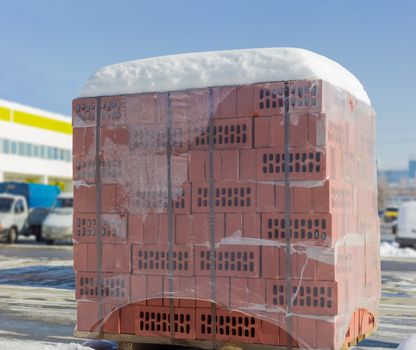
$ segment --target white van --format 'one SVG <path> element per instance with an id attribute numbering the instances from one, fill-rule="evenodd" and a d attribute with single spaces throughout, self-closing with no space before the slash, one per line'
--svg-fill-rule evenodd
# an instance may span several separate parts
<path id="1" fill-rule="evenodd" d="M 398 223 L 396 238 L 396 242 L 398 242 L 401 247 L 407 247 L 416 245 L 416 201 L 410 201 L 402 203 L 399 210 Z"/>
<path id="2" fill-rule="evenodd" d="M 61 193 L 57 198 L 55 204 L 45 219 L 42 226 L 42 235 L 47 244 L 53 244 L 55 240 L 68 239 L 72 238 L 73 210 L 73 193 Z"/>

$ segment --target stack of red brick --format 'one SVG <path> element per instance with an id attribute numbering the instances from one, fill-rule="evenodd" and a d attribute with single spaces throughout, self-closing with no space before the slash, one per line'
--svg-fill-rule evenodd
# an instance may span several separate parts
<path id="1" fill-rule="evenodd" d="M 212 288 L 215 292 L 216 313 L 215 336 L 216 341 L 277 345 L 286 345 L 291 337 L 292 345 L 313 348 L 336 348 L 369 333 L 375 326 L 374 313 L 379 300 L 378 227 L 376 212 L 376 185 L 374 175 L 374 117 L 370 108 L 322 81 L 295 81 L 173 92 L 75 99 L 73 103 L 74 145 L 74 262 L 78 308 L 77 330 L 154 337 L 171 337 L 171 323 L 175 339 L 213 340 Z M 173 236 L 173 291 L 168 287 L 168 233 L 170 228 Z M 210 236 L 215 234 L 216 248 L 215 283 L 211 276 Z M 172 176 L 172 218 L 168 217 L 168 176 Z M 289 105 L 289 135 L 285 135 L 285 87 Z M 287 318 L 287 287 L 290 274 L 292 316 Z M 289 222 L 291 271 L 287 272 L 287 227 Z M 100 212 L 101 238 L 97 245 L 97 208 Z M 169 296 L 174 298 L 174 321 L 170 321 Z M 100 183 L 101 204 L 97 207 L 97 178 Z M 285 139 L 289 146 L 289 158 L 285 152 Z M 213 117 L 212 128 L 208 128 L 210 113 Z M 101 255 L 101 267 L 97 269 L 97 261 Z"/>

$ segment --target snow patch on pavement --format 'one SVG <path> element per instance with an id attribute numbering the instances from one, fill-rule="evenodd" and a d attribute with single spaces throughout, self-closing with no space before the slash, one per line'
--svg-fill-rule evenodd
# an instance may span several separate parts
<path id="1" fill-rule="evenodd" d="M 55 344 L 47 342 L 26 341 L 18 340 L 0 340 L 0 349 L 15 350 L 91 350 L 91 347 L 85 347 L 75 343 L 65 344 L 59 343 Z"/>
<path id="2" fill-rule="evenodd" d="M 380 246 L 380 253 L 381 257 L 389 257 L 404 258 L 415 257 L 416 259 L 416 250 L 412 248 L 400 248 L 398 243 L 396 242 L 382 242 Z"/>

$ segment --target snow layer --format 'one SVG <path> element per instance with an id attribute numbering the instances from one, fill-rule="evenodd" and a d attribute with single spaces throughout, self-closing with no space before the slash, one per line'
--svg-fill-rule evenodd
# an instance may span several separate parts
<path id="1" fill-rule="evenodd" d="M 176 91 L 185 89 L 249 84 L 261 82 L 310 79 L 320 79 L 349 92 L 358 99 L 370 105 L 369 97 L 359 80 L 346 69 L 334 61 L 323 56 L 307 50 L 296 48 L 264 48 L 262 49 L 252 49 L 225 51 L 191 53 L 150 58 L 126 62 L 108 66 L 101 68 L 90 77 L 82 89 L 79 97 L 87 97 L 148 92 Z"/>
<path id="2" fill-rule="evenodd" d="M 394 257 L 401 258 L 412 257 L 416 258 L 416 250 L 411 248 L 399 248 L 399 247 L 398 243 L 394 242 L 382 242 L 380 246 L 380 253 L 381 257 Z"/>

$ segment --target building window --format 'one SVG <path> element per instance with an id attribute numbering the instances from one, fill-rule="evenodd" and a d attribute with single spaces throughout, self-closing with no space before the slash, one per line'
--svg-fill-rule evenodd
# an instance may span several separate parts
<path id="1" fill-rule="evenodd" d="M 34 145 L 33 148 L 33 156 L 37 158 L 38 157 L 40 156 L 40 152 L 39 145 Z"/>
<path id="2" fill-rule="evenodd" d="M 14 141 L 12 141 L 11 144 L 11 154 L 12 154 L 16 155 L 17 153 L 17 143 Z"/>
<path id="3" fill-rule="evenodd" d="M 9 154 L 10 152 L 10 141 L 6 139 L 4 140 L 3 141 L 3 151 L 5 154 Z"/>
<path id="4" fill-rule="evenodd" d="M 10 154 L 28 157 L 32 157 L 44 159 L 64 161 L 65 162 L 72 162 L 72 154 L 70 150 L 54 147 L 42 145 L 38 145 L 19 141 L 15 141 L 6 139 L 0 139 L 0 153 L 6 154 Z"/>

